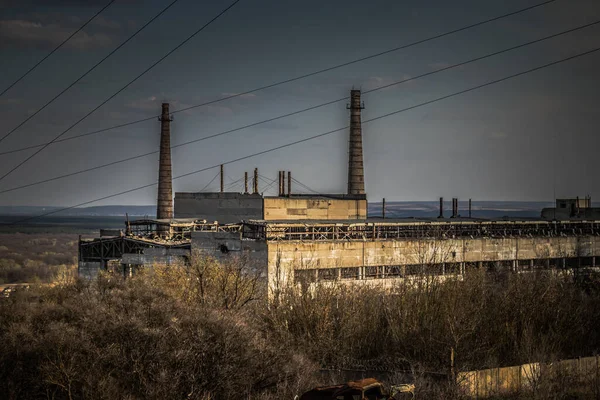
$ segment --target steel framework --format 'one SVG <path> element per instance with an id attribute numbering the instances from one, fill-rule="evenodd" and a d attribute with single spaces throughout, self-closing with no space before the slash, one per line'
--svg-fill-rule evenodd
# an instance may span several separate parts
<path id="1" fill-rule="evenodd" d="M 496 221 L 442 222 L 396 222 L 382 223 L 378 222 L 352 223 L 319 222 L 311 223 L 287 223 L 264 221 L 250 221 L 243 224 L 242 229 L 242 237 L 255 240 L 280 241 L 369 240 L 402 239 L 422 239 L 426 238 L 439 239 L 468 238 L 482 237 L 489 238 L 524 237 L 545 237 L 593 235 L 600 235 L 600 221 Z"/>
<path id="2" fill-rule="evenodd" d="M 191 245 L 190 241 L 168 244 L 127 237 L 115 237 L 113 238 L 97 238 L 89 240 L 84 240 L 80 239 L 79 244 L 79 260 L 84 262 L 97 261 L 103 262 L 122 258 L 123 254 L 129 253 L 134 254 L 142 254 L 145 249 L 152 248 L 176 248 L 189 249 Z"/>

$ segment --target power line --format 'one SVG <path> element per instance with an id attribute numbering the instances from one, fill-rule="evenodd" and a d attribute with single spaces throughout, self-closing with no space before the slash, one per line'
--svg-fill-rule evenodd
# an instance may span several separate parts
<path id="1" fill-rule="evenodd" d="M 170 8 L 179 0 L 173 0 L 168 6 L 163 9 L 122 43 L 114 49 L 107 55 L 89 69 L 77 79 L 60 92 L 54 97 L 10 131 L 1 138 L 0 139 L 0 143 L 26 123 L 51 104 L 85 77 L 93 71 L 116 52 L 136 36 L 149 25 L 158 18 Z M 47 145 L 53 142 L 53 141 L 46 144 Z"/>
<path id="2" fill-rule="evenodd" d="M 0 182 L 13 172 L 46 148 L 52 143 L 80 123 L 89 116 L 136 81 L 173 53 L 184 45 L 207 27 L 210 25 L 234 6 L 242 0 L 236 0 L 209 21 L 187 38 L 155 62 L 149 67 L 120 89 L 101 103 L 100 104 L 61 133 L 51 141 L 35 152 L 6 173 L 0 178 Z M 179 0 L 174 0 L 172 4 Z"/>
<path id="3" fill-rule="evenodd" d="M 217 172 L 217 174 L 198 192 L 202 192 L 207 189 L 210 185 L 220 174 L 220 172 Z"/>
<path id="4" fill-rule="evenodd" d="M 299 185 L 310 192 L 311 192 L 318 196 L 326 198 L 336 199 L 339 197 L 331 194 L 325 194 L 318 192 L 294 178 L 292 178 L 292 181 Z"/>
<path id="5" fill-rule="evenodd" d="M 556 0 L 550 0 L 525 8 L 473 24 L 424 39 L 367 56 L 353 60 L 295 77 L 239 93 L 191 106 L 178 110 L 173 110 L 170 114 L 174 114 L 205 106 L 228 100 L 249 94 L 306 78 L 364 61 L 405 49 L 463 31 L 492 22 L 512 16 L 555 2 Z M 30 146 L 4 152 L 0 152 L 0 155 L 8 154 L 36 148 L 49 144 L 62 142 L 92 135 L 156 119 L 161 115 L 156 115 L 151 117 L 145 118 L 82 134 L 43 144 Z"/>
<path id="6" fill-rule="evenodd" d="M 261 175 L 259 175 L 259 180 L 262 180 L 266 185 L 267 186 L 263 187 L 261 193 L 264 193 L 271 189 L 274 185 L 277 180 L 278 179 L 272 179 L 272 180 Z"/>
<path id="7" fill-rule="evenodd" d="M 518 77 L 562 63 L 592 54 L 600 51 L 600 47 L 594 49 L 565 58 L 498 79 L 444 96 L 422 103 L 363 121 L 363 124 L 371 122 L 437 102 L 464 94 Z M 272 152 L 332 134 L 350 128 L 346 125 L 345 127 L 329 131 L 265 150 L 231 160 L 215 165 L 173 177 L 173 180 L 189 176 L 217 168 L 221 165 L 227 165 Z M 3 225 L 12 225 L 43 217 L 111 198 L 126 194 L 150 187 L 156 186 L 159 183 L 155 182 L 88 201 L 64 208 Z"/>
<path id="8" fill-rule="evenodd" d="M 106 9 L 117 0 L 111 0 L 102 8 L 89 19 L 81 26 L 63 41 L 49 53 L 40 60 L 22 75 L 0 93 L 0 97 L 3 95 L 28 75 L 47 59 L 64 45 L 72 38 L 84 28 L 93 20 Z"/>
<path id="9" fill-rule="evenodd" d="M 462 62 L 419 75 L 398 81 L 365 91 L 362 94 L 369 94 L 380 90 L 439 73 L 508 52 L 576 31 L 600 24 L 600 20 L 525 43 Z M 250 124 L 197 139 L 171 146 L 171 149 L 181 147 L 228 134 L 249 128 L 295 115 L 347 100 L 347 97 L 342 98 L 330 101 L 289 113 Z M 126 158 L 101 165 L 62 175 L 23 185 L 0 191 L 1 194 L 69 177 L 107 167 L 159 153 L 159 150 L 154 151 Z"/>

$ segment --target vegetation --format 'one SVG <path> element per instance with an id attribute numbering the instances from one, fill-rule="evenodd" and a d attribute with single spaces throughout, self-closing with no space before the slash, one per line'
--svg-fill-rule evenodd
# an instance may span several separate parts
<path id="1" fill-rule="evenodd" d="M 468 370 L 596 354 L 600 346 L 600 294 L 595 276 L 560 273 L 492 275 L 472 269 L 464 279 L 444 282 L 424 277 L 415 284 L 399 284 L 391 293 L 363 287 L 325 286 L 286 289 L 268 304 L 264 296 L 266 290 L 259 271 L 254 271 L 246 260 L 233 258 L 224 265 L 205 257 L 197 257 L 189 267 L 156 267 L 151 271 L 141 271 L 126 281 L 116 274 L 102 274 L 95 282 L 65 281 L 58 286 L 33 288 L 0 300 L 0 389 L 5 398 L 103 399 L 108 398 L 141 399 L 183 398 L 194 399 L 289 399 L 320 382 L 318 371 L 322 368 L 347 369 L 368 365 L 384 366 L 388 370 L 412 369 L 420 377 L 422 372 L 451 376 L 451 352 L 456 370 Z M 451 398 L 451 385 L 447 389 L 439 398 Z M 421 398 L 434 398 L 432 393 L 420 393 Z M 566 393 L 554 388 L 553 393 L 559 397 Z"/>
<path id="2" fill-rule="evenodd" d="M 69 269 L 73 269 L 77 259 L 77 248 L 78 236 L 71 234 L 28 234 L 18 233 L 16 234 L 0 234 L 0 285 L 13 283 L 36 282 L 52 282 Z"/>

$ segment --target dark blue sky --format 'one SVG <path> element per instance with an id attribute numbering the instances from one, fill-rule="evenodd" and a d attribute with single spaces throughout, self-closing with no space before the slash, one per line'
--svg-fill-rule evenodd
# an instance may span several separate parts
<path id="1" fill-rule="evenodd" d="M 479 200 L 550 200 L 555 196 L 599 196 L 597 161 L 600 52 L 474 92 L 363 125 L 366 185 L 370 200 L 432 200 L 440 196 Z M 241 92 L 382 51 L 538 3 L 528 0 L 324 1 L 243 0 L 228 13 L 65 136 L 71 136 L 159 114 L 161 102 L 168 101 L 174 110 Z M 347 96 L 352 86 L 365 90 L 457 63 L 600 19 L 600 3 L 596 0 L 559 0 L 549 5 L 431 42 L 267 90 L 177 114 L 172 126 L 173 145 Z M 182 0 L 90 75 L 2 143 L 0 152 L 50 141 L 228 5 L 229 1 Z M 23 81 L 0 98 L 1 137 L 115 47 L 171 1 L 119 0 Z M 600 25 L 457 69 L 363 96 L 365 120 L 600 46 Z M 24 1 L 0 0 L 0 90 L 6 87 L 107 2 L 103 1 Z M 173 150 L 174 176 L 348 125 L 349 116 L 343 101 L 320 109 Z M 2 190 L 159 149 L 159 122 L 155 120 L 51 146 L 0 183 Z M 262 175 L 275 180 L 278 170 L 291 170 L 295 178 L 319 192 L 345 192 L 346 183 L 347 132 L 342 132 L 225 167 L 228 183 L 257 167 Z M 72 205 L 157 181 L 157 155 L 81 175 L 0 195 L 0 205 Z M 95 204 L 154 204 L 156 187 L 109 199 Z M 174 191 L 198 191 L 218 173 L 216 169 L 174 181 Z M 6 173 L 34 150 L 0 156 L 0 172 Z"/>

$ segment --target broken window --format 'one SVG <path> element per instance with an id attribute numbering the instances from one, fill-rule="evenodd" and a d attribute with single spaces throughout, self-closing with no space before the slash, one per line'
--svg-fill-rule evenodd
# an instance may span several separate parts
<path id="1" fill-rule="evenodd" d="M 337 277 L 337 268 L 332 268 L 328 269 L 319 269 L 318 272 L 318 276 L 320 280 L 335 280 Z"/>
<path id="2" fill-rule="evenodd" d="M 358 279 L 359 275 L 359 269 L 356 267 L 350 267 L 346 268 L 341 268 L 341 278 L 344 279 Z"/>

